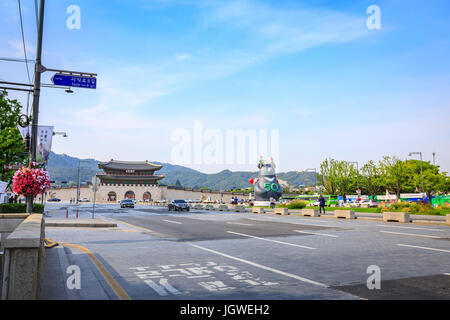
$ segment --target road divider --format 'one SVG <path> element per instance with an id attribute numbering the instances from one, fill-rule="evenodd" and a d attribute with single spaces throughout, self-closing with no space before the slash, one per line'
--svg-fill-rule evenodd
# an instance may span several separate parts
<path id="1" fill-rule="evenodd" d="M 409 223 L 411 222 L 410 215 L 408 212 L 384 212 L 383 215 L 383 221 L 386 222 L 394 222 L 405 223 Z"/>
<path id="2" fill-rule="evenodd" d="M 339 219 L 356 219 L 356 216 L 354 211 L 352 210 L 335 210 L 334 213 L 334 217 Z"/>

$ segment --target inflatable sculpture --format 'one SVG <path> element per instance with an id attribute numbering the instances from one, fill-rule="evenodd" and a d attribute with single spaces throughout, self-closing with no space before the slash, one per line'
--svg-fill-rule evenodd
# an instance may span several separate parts
<path id="1" fill-rule="evenodd" d="M 261 158 L 258 165 L 259 170 L 259 174 L 258 178 L 254 179 L 250 179 L 250 183 L 254 185 L 254 189 L 255 199 L 254 206 L 270 206 L 274 201 L 278 201 L 282 194 L 282 188 L 280 184 L 276 175 L 276 166 L 272 157 L 270 163 L 265 163 L 262 157 Z"/>

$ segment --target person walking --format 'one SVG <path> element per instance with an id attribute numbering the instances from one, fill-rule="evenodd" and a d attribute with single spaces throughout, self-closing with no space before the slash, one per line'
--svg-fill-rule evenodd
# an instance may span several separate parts
<path id="1" fill-rule="evenodd" d="M 324 215 L 325 213 L 325 206 L 326 204 L 325 199 L 321 194 L 318 200 L 319 202 L 319 214 L 323 213 L 322 212 L 322 208 L 323 210 Z"/>

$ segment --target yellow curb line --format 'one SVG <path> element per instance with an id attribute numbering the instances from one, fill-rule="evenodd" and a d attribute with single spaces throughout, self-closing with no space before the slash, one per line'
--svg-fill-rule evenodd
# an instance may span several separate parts
<path id="1" fill-rule="evenodd" d="M 52 248 L 58 245 L 59 244 L 54 241 L 48 238 L 46 238 L 45 241 L 45 248 Z"/>
<path id="2" fill-rule="evenodd" d="M 132 300 L 125 291 L 113 277 L 103 265 L 95 256 L 90 250 L 84 247 L 74 244 L 66 243 L 62 242 L 59 244 L 73 247 L 78 249 L 87 254 L 99 271 L 103 276 L 111 288 L 120 300 Z"/>

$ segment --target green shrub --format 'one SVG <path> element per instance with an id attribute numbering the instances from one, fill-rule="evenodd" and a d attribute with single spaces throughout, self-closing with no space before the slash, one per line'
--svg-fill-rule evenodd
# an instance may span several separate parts
<path id="1" fill-rule="evenodd" d="M 0 204 L 0 214 L 11 213 L 26 213 L 26 204 L 24 203 L 3 203 L 5 204 Z M 40 204 L 33 204 L 33 213 L 41 213 L 41 215 L 44 211 L 44 205 Z"/>
<path id="2" fill-rule="evenodd" d="M 287 205 L 288 210 L 289 209 L 302 209 L 306 207 L 307 206 L 307 202 L 302 200 L 296 200 L 291 202 Z"/>

